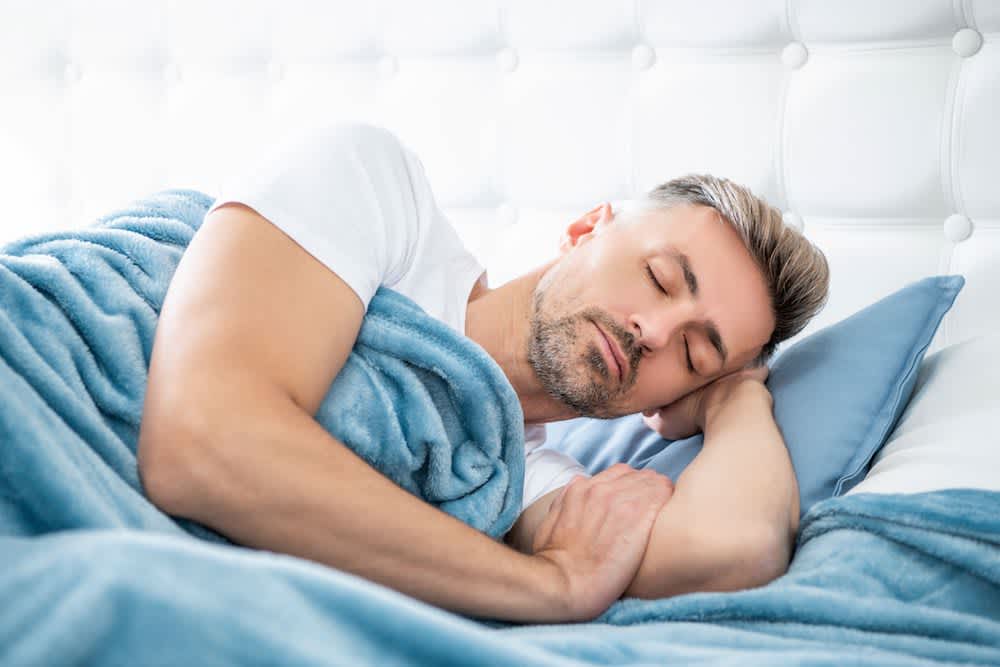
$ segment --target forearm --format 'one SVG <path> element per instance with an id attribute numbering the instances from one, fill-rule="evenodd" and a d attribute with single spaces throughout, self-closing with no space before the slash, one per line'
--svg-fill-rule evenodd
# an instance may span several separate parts
<path id="1" fill-rule="evenodd" d="M 224 438 L 240 446 L 201 446 L 187 476 L 188 493 L 180 493 L 173 512 L 200 521 L 243 545 L 299 556 L 351 572 L 446 609 L 473 616 L 531 622 L 562 620 L 559 596 L 539 559 L 519 553 L 404 491 L 327 433 L 317 422 L 292 402 L 272 401 L 257 411 L 270 410 L 269 417 L 230 422 Z"/>
<path id="2" fill-rule="evenodd" d="M 763 585 L 786 571 L 798 524 L 798 489 L 791 463 L 780 432 L 773 419 L 769 394 L 749 383 L 734 394 L 733 398 L 706 416 L 704 448 L 675 482 L 675 493 L 659 514 L 641 566 L 625 595 L 648 598 L 669 596 L 696 591 L 733 590 Z"/>

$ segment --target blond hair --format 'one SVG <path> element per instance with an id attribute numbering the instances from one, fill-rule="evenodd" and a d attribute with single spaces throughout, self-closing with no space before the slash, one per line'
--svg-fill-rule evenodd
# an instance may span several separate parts
<path id="1" fill-rule="evenodd" d="M 825 255 L 796 229 L 784 224 L 781 212 L 743 186 L 723 178 L 693 174 L 673 179 L 654 188 L 636 202 L 642 209 L 667 209 L 677 205 L 692 204 L 711 207 L 736 230 L 765 278 L 776 323 L 773 333 L 751 365 L 762 365 L 772 356 L 779 343 L 799 333 L 827 301 L 829 282 L 829 268 Z"/>

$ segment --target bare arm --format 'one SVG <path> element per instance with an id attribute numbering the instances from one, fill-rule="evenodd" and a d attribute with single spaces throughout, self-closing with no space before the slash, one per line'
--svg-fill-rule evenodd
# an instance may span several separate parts
<path id="1" fill-rule="evenodd" d="M 704 415 L 704 446 L 696 458 L 687 466 L 677 480 L 673 500 L 659 514 L 643 562 L 625 595 L 646 598 L 658 598 L 698 591 L 726 591 L 761 586 L 782 575 L 787 569 L 798 524 L 799 511 L 797 483 L 782 436 L 772 417 L 772 398 L 762 383 L 744 380 L 733 383 L 732 392 Z"/>
<path id="2" fill-rule="evenodd" d="M 577 620 L 607 607 L 623 591 L 638 565 L 642 550 L 626 563 L 614 541 L 597 561 L 627 576 L 616 590 L 593 591 L 571 584 L 570 570 L 557 558 L 523 555 L 404 491 L 320 427 L 313 417 L 354 344 L 363 316 L 363 305 L 346 283 L 263 217 L 243 205 L 228 204 L 210 214 L 182 257 L 163 306 L 153 349 L 138 452 L 141 477 L 149 498 L 166 512 L 200 521 L 243 545 L 296 555 L 349 571 L 431 603 L 466 615 L 532 622 Z M 584 549 L 594 531 L 571 534 L 570 551 Z M 613 507 L 613 497 L 601 496 L 588 504 L 591 514 Z M 615 531 L 635 543 L 637 529 Z M 643 547 L 652 524 L 652 516 L 641 537 Z"/>
<path id="3" fill-rule="evenodd" d="M 659 512 L 640 567 L 624 595 L 643 598 L 661 598 L 688 592 L 736 590 L 765 584 L 785 572 L 799 522 L 798 488 L 784 443 L 771 414 L 771 397 L 760 383 L 743 381 L 704 417 L 706 438 L 703 449 L 676 481 L 672 498 Z M 559 492 L 559 488 L 543 496 L 524 511 L 504 540 L 524 553 L 531 554 L 535 533 Z"/>

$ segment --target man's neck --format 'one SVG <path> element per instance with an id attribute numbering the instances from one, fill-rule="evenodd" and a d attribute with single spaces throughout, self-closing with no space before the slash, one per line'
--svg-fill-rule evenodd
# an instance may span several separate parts
<path id="1" fill-rule="evenodd" d="M 550 265 L 546 265 L 493 289 L 476 287 L 471 294 L 466 315 L 465 334 L 486 350 L 502 369 L 516 392 L 520 400 L 526 424 L 542 423 L 572 418 L 579 415 L 552 397 L 545 391 L 528 360 L 528 348 L 533 292 L 539 280 Z"/>

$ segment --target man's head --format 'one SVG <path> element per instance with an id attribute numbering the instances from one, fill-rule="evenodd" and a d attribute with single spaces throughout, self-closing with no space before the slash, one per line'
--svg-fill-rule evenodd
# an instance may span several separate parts
<path id="1" fill-rule="evenodd" d="M 729 372 L 766 362 L 780 342 L 797 334 L 826 302 L 829 278 L 826 257 L 800 233 L 784 224 L 780 212 L 737 184 L 710 176 L 685 176 L 655 187 L 630 210 L 613 214 L 608 203 L 597 207 L 566 228 L 559 259 L 541 278 L 534 292 L 528 359 L 548 393 L 583 415 L 609 418 L 665 405 Z M 625 362 L 620 380 L 618 363 L 608 358 L 605 336 Z"/>

